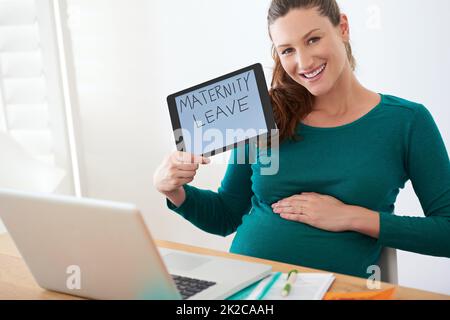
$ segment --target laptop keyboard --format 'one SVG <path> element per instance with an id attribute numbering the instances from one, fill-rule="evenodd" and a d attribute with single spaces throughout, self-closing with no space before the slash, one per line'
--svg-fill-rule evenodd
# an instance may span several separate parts
<path id="1" fill-rule="evenodd" d="M 204 290 L 216 284 L 215 282 L 211 282 L 203 280 L 196 279 L 185 277 L 175 275 L 171 275 L 183 299 L 187 299 Z"/>

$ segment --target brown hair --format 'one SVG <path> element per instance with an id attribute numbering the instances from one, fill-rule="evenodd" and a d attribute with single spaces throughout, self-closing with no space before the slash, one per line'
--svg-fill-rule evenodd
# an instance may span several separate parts
<path id="1" fill-rule="evenodd" d="M 286 72 L 282 66 L 277 52 L 272 44 L 272 54 L 275 64 L 270 92 L 269 91 L 272 102 L 275 120 L 279 130 L 279 136 L 280 142 L 289 139 L 297 141 L 302 140 L 301 136 L 297 135 L 296 129 L 300 121 L 306 117 L 312 110 L 314 100 L 314 96 L 305 88 L 293 80 Z M 268 13 L 267 19 L 269 28 L 277 19 L 285 16 L 293 9 L 306 9 L 317 8 L 321 15 L 329 18 L 333 26 L 337 27 L 340 23 L 340 18 L 341 12 L 336 0 L 272 0 Z M 347 55 L 351 68 L 355 71 L 356 63 L 352 51 L 350 43 L 345 43 Z"/>

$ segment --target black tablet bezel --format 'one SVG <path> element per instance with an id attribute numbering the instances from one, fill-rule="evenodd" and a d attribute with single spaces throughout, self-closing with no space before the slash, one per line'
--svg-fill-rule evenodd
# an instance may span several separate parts
<path id="1" fill-rule="evenodd" d="M 235 148 L 241 144 L 247 144 L 251 141 L 249 140 L 258 139 L 263 136 L 266 138 L 270 139 L 272 131 L 277 129 L 274 119 L 272 106 L 262 65 L 258 63 L 216 78 L 200 84 L 170 95 L 167 98 L 170 116 L 175 137 L 175 141 L 178 151 L 184 151 L 186 150 L 183 137 L 181 136 L 178 141 L 175 132 L 181 129 L 181 125 L 176 104 L 176 97 L 198 90 L 202 88 L 249 71 L 254 71 L 260 98 L 263 109 L 265 119 L 268 132 L 262 135 L 234 143 L 200 155 L 208 158 L 209 157 Z"/>

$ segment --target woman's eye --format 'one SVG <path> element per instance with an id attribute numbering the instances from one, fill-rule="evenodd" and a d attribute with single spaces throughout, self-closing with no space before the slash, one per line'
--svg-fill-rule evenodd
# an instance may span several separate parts
<path id="1" fill-rule="evenodd" d="M 321 39 L 318 37 L 314 37 L 308 40 L 308 44 L 313 44 L 319 41 Z"/>
<path id="2" fill-rule="evenodd" d="M 292 50 L 293 49 L 289 48 L 287 49 L 283 51 L 282 50 L 282 55 L 284 55 L 289 54 Z"/>

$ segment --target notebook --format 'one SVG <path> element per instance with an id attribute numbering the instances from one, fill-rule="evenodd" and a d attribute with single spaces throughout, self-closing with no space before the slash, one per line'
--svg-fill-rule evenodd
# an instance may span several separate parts
<path id="1" fill-rule="evenodd" d="M 299 273 L 290 293 L 287 297 L 283 297 L 281 293 L 287 278 L 287 273 L 273 272 L 271 275 L 228 298 L 230 300 L 303 300 L 322 300 L 328 290 L 335 279 L 334 275 L 330 273 Z M 261 297 L 261 293 L 263 293 L 264 297 Z"/>

